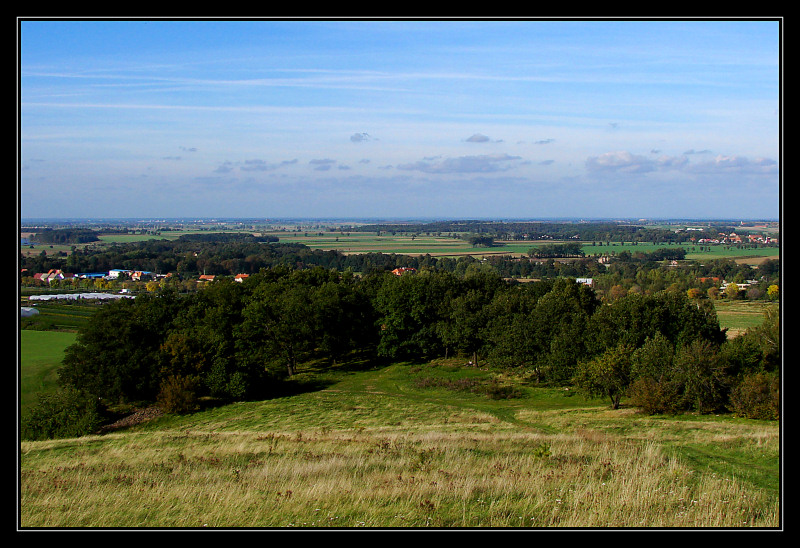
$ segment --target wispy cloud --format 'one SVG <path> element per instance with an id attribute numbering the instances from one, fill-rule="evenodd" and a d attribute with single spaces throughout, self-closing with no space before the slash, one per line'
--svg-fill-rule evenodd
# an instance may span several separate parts
<path id="1" fill-rule="evenodd" d="M 451 158 L 431 159 L 420 160 L 415 162 L 398 165 L 396 168 L 407 171 L 418 171 L 429 174 L 446 174 L 493 173 L 510 170 L 521 157 L 504 154 L 495 154 L 493 155 L 484 155 L 464 156 Z"/>

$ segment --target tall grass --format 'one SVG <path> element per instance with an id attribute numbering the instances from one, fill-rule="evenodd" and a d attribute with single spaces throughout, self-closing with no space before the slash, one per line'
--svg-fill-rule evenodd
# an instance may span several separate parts
<path id="1" fill-rule="evenodd" d="M 527 397 L 497 402 L 476 394 L 416 388 L 413 367 L 398 366 L 343 375 L 326 389 L 262 402 L 240 403 L 181 417 L 168 416 L 123 432 L 75 439 L 21 443 L 20 520 L 21 527 L 354 528 L 601 528 L 780 527 L 777 477 L 779 441 L 778 424 L 718 417 L 645 417 L 630 410 L 612 411 L 604 404 L 555 391 L 532 390 Z M 729 460 L 727 468 L 713 465 L 718 459 Z"/>
<path id="2" fill-rule="evenodd" d="M 294 432 L 242 432 L 164 431 L 22 445 L 27 464 L 22 470 L 22 527 L 435 527 L 776 527 L 778 502 L 766 492 L 755 490 L 734 478 L 699 474 L 673 456 L 667 456 L 655 442 L 630 442 L 586 431 L 553 435 L 522 433 L 319 431 Z M 55 460 L 46 455 L 53 452 L 61 455 Z"/>

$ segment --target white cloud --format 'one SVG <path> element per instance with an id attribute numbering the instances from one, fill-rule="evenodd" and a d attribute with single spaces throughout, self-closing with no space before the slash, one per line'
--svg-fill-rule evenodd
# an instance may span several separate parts
<path id="1" fill-rule="evenodd" d="M 588 171 L 595 174 L 604 173 L 633 174 L 641 174 L 656 171 L 660 172 L 678 170 L 688 174 L 702 174 L 706 175 L 725 174 L 756 175 L 777 175 L 777 164 L 774 160 L 763 158 L 750 159 L 742 156 L 729 156 L 719 155 L 711 160 L 695 163 L 690 163 L 689 156 L 697 153 L 691 153 L 678 156 L 661 156 L 654 160 L 625 151 L 615 151 L 588 158 L 585 164 Z"/>

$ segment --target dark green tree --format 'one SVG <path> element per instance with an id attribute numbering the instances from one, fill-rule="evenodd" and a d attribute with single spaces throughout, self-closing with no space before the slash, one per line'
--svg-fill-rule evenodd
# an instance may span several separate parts
<path id="1" fill-rule="evenodd" d="M 396 276 L 388 276 L 383 279 L 383 283 L 376 295 L 374 304 L 379 320 L 380 338 L 377 350 L 379 355 L 393 358 L 414 359 L 444 355 L 444 347 L 440 335 L 450 307 L 449 301 L 455 288 L 459 285 L 457 277 L 449 273 L 423 272 L 412 275 Z"/>
<path id="2" fill-rule="evenodd" d="M 579 362 L 574 380 L 575 384 L 592 397 L 606 397 L 610 399 L 612 409 L 618 409 L 622 397 L 626 392 L 631 380 L 631 370 L 632 364 L 631 357 L 633 350 L 630 346 L 622 344 L 607 350 L 602 354 L 592 359 Z"/>

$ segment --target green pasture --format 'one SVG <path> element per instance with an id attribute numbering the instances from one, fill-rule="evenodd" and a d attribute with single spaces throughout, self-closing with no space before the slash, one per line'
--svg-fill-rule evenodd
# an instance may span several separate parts
<path id="1" fill-rule="evenodd" d="M 727 245 L 720 244 L 714 245 L 701 245 L 689 243 L 672 244 L 662 243 L 647 243 L 611 242 L 609 246 L 590 243 L 582 245 L 582 249 L 586 256 L 601 255 L 615 255 L 625 251 L 634 254 L 638 252 L 649 253 L 659 249 L 669 249 L 682 248 L 686 250 L 686 259 L 700 261 L 724 258 L 741 259 L 753 258 L 774 259 L 779 258 L 779 247 L 763 247 Z"/>
<path id="2" fill-rule="evenodd" d="M 73 332 L 19 330 L 19 398 L 20 410 L 23 414 L 26 409 L 36 402 L 37 394 L 45 394 L 55 391 L 57 387 L 57 370 L 64 356 L 64 352 L 67 347 L 75 342 L 77 334 Z"/>
<path id="3" fill-rule="evenodd" d="M 462 239 L 444 236 L 417 235 L 413 237 L 409 234 L 383 234 L 356 232 L 310 232 L 306 233 L 288 232 L 270 232 L 282 242 L 294 242 L 303 244 L 313 249 L 336 250 L 346 253 L 367 253 L 371 252 L 421 255 L 426 254 L 445 256 L 503 254 L 518 256 L 525 255 L 533 248 L 538 246 L 565 243 L 550 240 L 540 241 L 496 241 L 494 247 L 475 247 Z M 623 242 L 588 242 L 583 244 L 582 250 L 587 257 L 606 255 L 616 255 L 625 251 L 632 253 L 641 252 L 648 253 L 664 248 L 683 247 L 686 251 L 686 259 L 702 261 L 723 258 L 744 259 L 751 258 L 756 259 L 779 258 L 779 248 L 775 247 L 730 246 L 725 245 L 702 246 L 695 244 L 641 243 Z"/>

